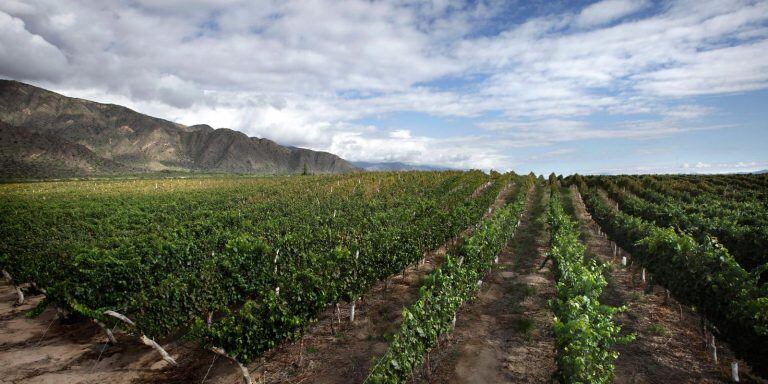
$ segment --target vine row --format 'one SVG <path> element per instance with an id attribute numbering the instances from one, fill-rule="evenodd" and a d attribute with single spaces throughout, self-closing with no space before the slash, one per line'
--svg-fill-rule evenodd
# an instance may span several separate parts
<path id="1" fill-rule="evenodd" d="M 613 321 L 613 315 L 626 309 L 604 305 L 599 302 L 603 289 L 608 285 L 603 273 L 605 265 L 594 259 L 586 259 L 585 254 L 586 247 L 579 240 L 580 233 L 577 223 L 566 214 L 563 208 L 557 183 L 552 183 L 548 219 L 551 232 L 551 246 L 549 256 L 554 263 L 555 287 L 555 298 L 552 302 L 552 308 L 555 315 L 554 324 L 555 342 L 557 347 L 558 379 L 564 383 L 611 383 L 614 375 L 614 361 L 618 356 L 618 352 L 611 350 L 612 344 L 630 342 L 635 335 L 619 336 L 621 327 Z"/>
<path id="2" fill-rule="evenodd" d="M 593 218 L 608 235 L 621 247 L 626 250 L 681 302 L 693 306 L 714 325 L 713 331 L 729 342 L 738 357 L 747 361 L 761 376 L 768 377 L 768 284 L 759 283 L 760 270 L 749 272 L 742 268 L 723 246 L 713 238 L 707 237 L 699 241 L 684 232 L 677 231 L 673 228 L 662 228 L 641 218 L 624 213 L 609 205 L 594 188 L 589 188 L 579 175 L 569 179 L 578 187 Z"/>
<path id="3" fill-rule="evenodd" d="M 464 302 L 474 297 L 481 284 L 483 275 L 492 265 L 495 259 L 514 234 L 524 209 L 526 199 L 535 180 L 531 177 L 520 177 L 518 181 L 518 192 L 514 201 L 495 211 L 490 219 L 483 222 L 478 229 L 457 251 L 455 255 L 447 255 L 446 260 L 442 266 L 434 270 L 426 279 L 420 290 L 420 296 L 416 303 L 403 310 L 403 320 L 399 330 L 394 336 L 387 351 L 372 369 L 366 383 L 402 383 L 410 378 L 415 368 L 421 365 L 429 351 L 437 342 L 440 336 L 451 331 L 455 325 L 457 311 Z"/>

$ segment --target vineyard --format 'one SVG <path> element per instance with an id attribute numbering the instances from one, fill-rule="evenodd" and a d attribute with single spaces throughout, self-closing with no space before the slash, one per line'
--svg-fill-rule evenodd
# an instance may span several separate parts
<path id="1" fill-rule="evenodd" d="M 0 292 L 0 383 L 46 382 L 265 383 L 548 382 L 577 383 L 644 382 L 765 382 L 768 366 L 768 177 L 753 175 L 691 176 L 535 176 L 473 171 L 351 173 L 325 176 L 229 177 L 63 181 L 0 185 L 0 267 L 7 283 Z"/>

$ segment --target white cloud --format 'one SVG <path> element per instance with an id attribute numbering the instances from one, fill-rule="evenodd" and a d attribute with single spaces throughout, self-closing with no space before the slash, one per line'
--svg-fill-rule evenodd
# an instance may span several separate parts
<path id="1" fill-rule="evenodd" d="M 708 115 L 714 112 L 714 108 L 697 105 L 685 105 L 681 105 L 670 107 L 661 112 L 666 116 L 682 119 L 695 119 L 703 117 Z"/>
<path id="2" fill-rule="evenodd" d="M 532 160 L 543 160 L 543 161 L 562 158 L 571 155 L 576 154 L 577 150 L 574 148 L 562 148 L 560 149 L 552 150 L 535 155 L 530 158 Z"/>
<path id="3" fill-rule="evenodd" d="M 691 174 L 710 174 L 733 173 L 745 173 L 761 171 L 768 169 L 768 161 L 752 161 L 722 162 L 714 163 L 699 161 L 695 163 L 669 164 L 662 164 L 642 166 L 627 167 L 623 167 L 605 170 L 594 170 L 588 173 L 597 174 L 674 174 L 678 173 Z"/>
<path id="4" fill-rule="evenodd" d="M 678 66 L 638 75 L 638 79 L 642 80 L 638 87 L 639 89 L 660 95 L 677 96 L 730 93 L 749 91 L 768 87 L 768 41 L 764 40 L 756 43 L 733 47 L 729 47 L 694 53 Z"/>
<path id="5" fill-rule="evenodd" d="M 62 52 L 42 37 L 27 30 L 24 22 L 20 19 L 0 11 L 0 67 L 2 75 L 18 78 L 41 80 L 60 80 L 63 74 L 62 69 L 66 68 L 66 58 Z"/>
<path id="6" fill-rule="evenodd" d="M 607 24 L 637 12 L 649 6 L 649 2 L 644 0 L 603 0 L 592 4 L 582 10 L 576 19 L 576 24 L 581 27 L 585 28 Z"/>
<path id="7" fill-rule="evenodd" d="M 392 138 L 399 139 L 409 139 L 413 136 L 411 136 L 411 132 L 408 130 L 395 130 L 391 132 L 390 132 L 389 136 Z"/>
<path id="8" fill-rule="evenodd" d="M 727 128 L 726 125 L 685 126 L 672 119 L 628 121 L 607 127 L 595 127 L 584 121 L 572 120 L 551 119 L 525 122 L 491 121 L 479 123 L 478 128 L 493 131 L 497 139 L 509 148 L 534 147 L 541 147 L 553 144 L 587 140 L 616 139 L 645 140 L 660 138 L 688 132 L 702 131 Z"/>
<path id="9" fill-rule="evenodd" d="M 74 25 L 76 17 L 73 13 L 69 12 L 55 15 L 50 18 L 52 25 L 59 29 L 63 29 L 68 28 Z"/>
<path id="10" fill-rule="evenodd" d="M 471 168 L 488 169 L 511 170 L 512 166 L 509 162 L 508 155 L 504 153 L 505 147 L 501 145 L 496 145 L 486 137 L 478 136 L 469 136 L 439 139 L 421 136 L 395 137 L 382 135 L 379 131 L 368 126 L 366 134 L 352 131 L 357 127 L 348 127 L 345 131 L 334 135 L 329 150 L 342 156 L 353 157 L 362 161 L 385 162 L 397 161 L 402 162 L 444 166 L 467 169 Z"/>
<path id="11" fill-rule="evenodd" d="M 17 0 L 6 0 L 0 4 L 0 11 L 3 11 L 9 14 L 29 15 L 35 13 L 35 7 L 25 2 Z"/>

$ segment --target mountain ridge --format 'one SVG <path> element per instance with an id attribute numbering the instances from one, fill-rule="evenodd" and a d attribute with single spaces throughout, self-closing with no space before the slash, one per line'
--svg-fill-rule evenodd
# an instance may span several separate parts
<path id="1" fill-rule="evenodd" d="M 0 143 L 0 163 L 8 166 L 0 172 L 0 178 L 49 178 L 166 171 L 239 173 L 246 174 L 286 174 L 307 171 L 314 173 L 339 173 L 359 170 L 351 164 L 332 153 L 282 146 L 266 138 L 249 137 L 245 133 L 227 128 L 215 129 L 205 123 L 189 126 L 142 114 L 120 105 L 99 103 L 83 99 L 69 97 L 41 88 L 13 80 L 0 80 L 0 120 L 3 139 Z M 46 173 L 44 164 L 51 164 L 53 158 L 59 161 Z"/>

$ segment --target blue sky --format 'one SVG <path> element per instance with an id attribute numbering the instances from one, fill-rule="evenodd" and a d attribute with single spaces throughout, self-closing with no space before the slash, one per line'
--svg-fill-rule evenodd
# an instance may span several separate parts
<path id="1" fill-rule="evenodd" d="M 768 1 L 618 0 L 588 1 L 374 1 L 108 0 L 98 3 L 74 0 L 9 0 L 0 2 L 0 76 L 28 82 L 73 96 L 121 104 L 148 114 L 187 124 L 203 123 L 240 130 L 252 136 L 267 137 L 280 143 L 330 151 L 352 161 L 395 161 L 463 168 L 569 173 L 729 172 L 768 169 L 768 5 Z"/>

